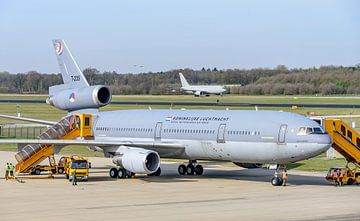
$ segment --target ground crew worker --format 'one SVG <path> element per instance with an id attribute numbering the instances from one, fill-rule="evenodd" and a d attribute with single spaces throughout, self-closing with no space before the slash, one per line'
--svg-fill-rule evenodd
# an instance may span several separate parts
<path id="1" fill-rule="evenodd" d="M 342 186 L 343 184 L 343 179 L 345 176 L 345 170 L 343 169 L 340 170 L 339 181 L 339 185 Z"/>
<path id="2" fill-rule="evenodd" d="M 14 177 L 14 170 L 15 168 L 13 164 L 11 162 L 9 165 L 9 171 L 10 177 Z"/>
<path id="3" fill-rule="evenodd" d="M 77 180 L 76 169 L 74 169 L 73 176 L 73 180 L 72 185 L 77 185 Z"/>
<path id="4" fill-rule="evenodd" d="M 5 170 L 5 179 L 8 180 L 9 172 L 10 170 L 9 163 L 6 163 Z"/>
<path id="5" fill-rule="evenodd" d="M 285 169 L 282 173 L 283 182 L 283 186 L 286 186 L 287 181 L 288 177 L 287 169 L 286 171 Z"/>
<path id="6" fill-rule="evenodd" d="M 335 186 L 338 186 L 338 175 L 337 170 L 334 170 L 333 173 L 333 178 Z"/>

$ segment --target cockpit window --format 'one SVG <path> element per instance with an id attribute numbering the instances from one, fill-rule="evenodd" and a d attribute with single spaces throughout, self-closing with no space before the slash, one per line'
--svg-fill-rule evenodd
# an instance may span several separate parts
<path id="1" fill-rule="evenodd" d="M 314 127 L 313 130 L 313 134 L 324 134 L 325 133 L 323 129 L 320 127 Z"/>
<path id="2" fill-rule="evenodd" d="M 309 127 L 307 128 L 306 129 L 306 134 L 312 134 L 313 130 L 314 129 Z"/>
<path id="3" fill-rule="evenodd" d="M 306 127 L 300 127 L 299 130 L 298 135 L 306 135 Z"/>
<path id="4" fill-rule="evenodd" d="M 317 134 L 325 134 L 324 130 L 320 127 L 300 127 L 298 133 L 298 135 L 302 135 Z"/>

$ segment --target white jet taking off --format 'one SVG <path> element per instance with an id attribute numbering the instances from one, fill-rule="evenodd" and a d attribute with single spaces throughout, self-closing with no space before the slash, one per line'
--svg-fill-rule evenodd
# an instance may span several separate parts
<path id="1" fill-rule="evenodd" d="M 216 85 L 190 85 L 185 78 L 182 73 L 179 73 L 180 78 L 182 87 L 181 86 L 180 90 L 185 92 L 194 94 L 194 96 L 209 96 L 210 94 L 214 94 L 222 96 L 226 91 L 226 90 L 224 86 Z"/>

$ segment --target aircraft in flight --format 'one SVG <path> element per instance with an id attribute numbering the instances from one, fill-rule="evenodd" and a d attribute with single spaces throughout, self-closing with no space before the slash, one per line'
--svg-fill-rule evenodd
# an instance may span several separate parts
<path id="1" fill-rule="evenodd" d="M 306 159 L 313 157 L 327 150 L 331 144 L 331 138 L 317 123 L 306 117 L 294 113 L 274 111 L 236 110 L 178 110 L 152 109 L 99 111 L 99 108 L 109 104 L 112 96 L 109 87 L 101 85 L 90 86 L 63 40 L 54 40 L 53 42 L 64 83 L 50 87 L 47 103 L 69 113 L 63 119 L 77 113 L 87 113 L 92 115 L 92 139 L 85 139 L 79 138 L 70 140 L 42 138 L 43 139 L 9 140 L 1 139 L 0 143 L 37 144 L 51 144 L 63 146 L 70 145 L 81 145 L 86 146 L 93 150 L 102 151 L 106 157 L 111 157 L 115 166 L 109 170 L 109 175 L 113 178 L 124 178 L 129 175 L 140 174 L 145 174 L 157 176 L 161 174 L 160 161 L 161 157 L 168 158 L 185 159 L 188 163 L 179 165 L 178 170 L 179 175 L 203 175 L 203 168 L 197 160 L 229 161 L 244 167 L 255 167 L 262 164 L 270 164 L 275 170 L 274 176 L 270 182 L 274 185 L 281 185 L 282 181 L 279 176 L 281 165 Z M 57 122 L 26 118 L 0 115 L 4 117 L 40 123 L 56 126 Z"/>
<path id="2" fill-rule="evenodd" d="M 222 96 L 225 92 L 226 94 L 226 90 L 224 86 L 214 85 L 190 85 L 185 78 L 182 73 L 179 73 L 180 78 L 181 82 L 181 86 L 180 90 L 185 92 L 186 93 L 190 93 L 195 95 L 193 96 L 209 96 L 210 94 L 214 94 Z"/>

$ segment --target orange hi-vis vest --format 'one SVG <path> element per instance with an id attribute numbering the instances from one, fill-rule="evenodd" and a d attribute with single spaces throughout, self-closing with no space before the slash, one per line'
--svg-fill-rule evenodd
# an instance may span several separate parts
<path id="1" fill-rule="evenodd" d="M 339 178 L 338 177 L 337 171 L 334 171 L 333 173 L 333 177 L 335 178 Z"/>

